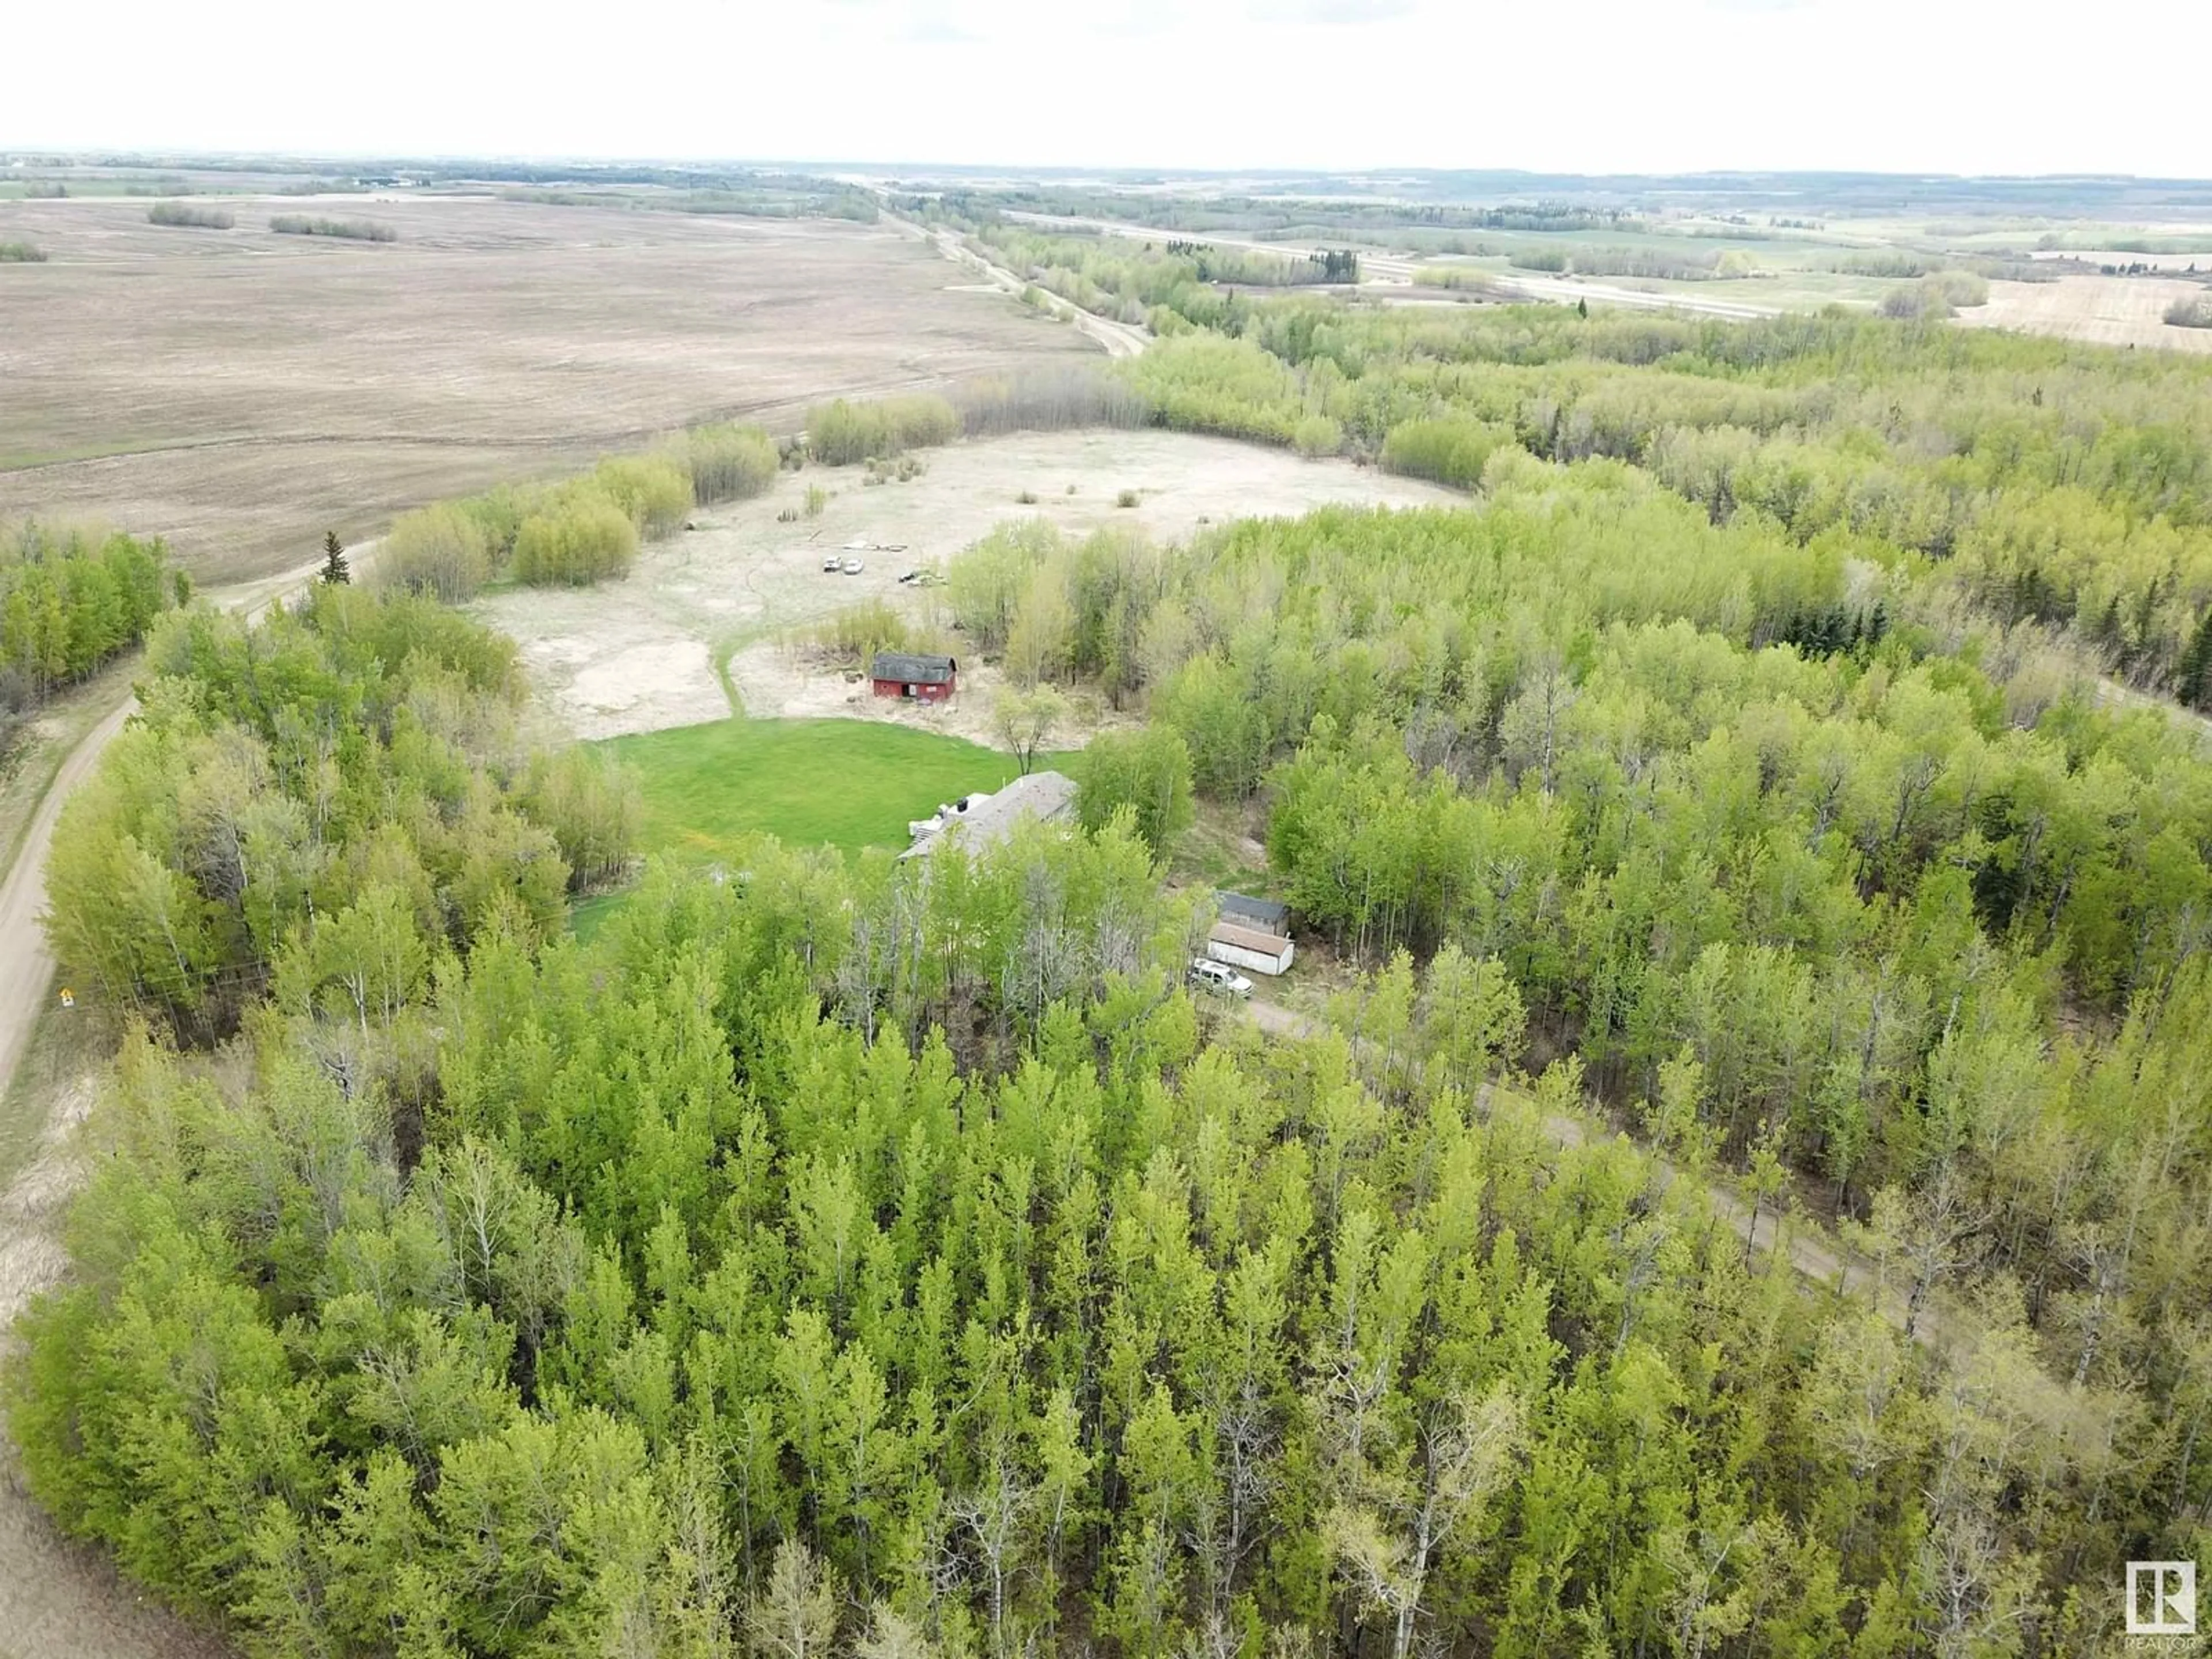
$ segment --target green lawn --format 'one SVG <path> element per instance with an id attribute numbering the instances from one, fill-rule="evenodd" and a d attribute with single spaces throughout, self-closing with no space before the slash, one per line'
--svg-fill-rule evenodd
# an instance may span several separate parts
<path id="1" fill-rule="evenodd" d="M 969 742 L 884 722 L 833 718 L 800 720 L 735 719 L 608 740 L 605 745 L 641 774 L 643 811 L 641 850 L 708 860 L 726 856 L 743 836 L 764 831 L 797 846 L 830 845 L 850 854 L 869 847 L 901 850 L 908 843 L 907 823 L 966 793 L 995 789 L 1017 774 L 1012 757 Z"/>

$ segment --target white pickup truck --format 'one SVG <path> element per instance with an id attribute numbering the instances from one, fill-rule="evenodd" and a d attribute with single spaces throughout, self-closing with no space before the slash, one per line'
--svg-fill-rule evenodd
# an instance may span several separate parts
<path id="1" fill-rule="evenodd" d="M 1195 958 L 1189 963 L 1188 981 L 1195 988 L 1240 998 L 1249 998 L 1254 988 L 1252 981 L 1229 965 L 1209 958 Z"/>

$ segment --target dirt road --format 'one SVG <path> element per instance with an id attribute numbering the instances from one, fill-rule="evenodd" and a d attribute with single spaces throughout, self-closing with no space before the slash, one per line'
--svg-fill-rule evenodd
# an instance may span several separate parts
<path id="1" fill-rule="evenodd" d="M 62 1216 L 77 1178 L 69 1134 L 92 1101 L 91 1085 L 80 1084 L 57 1103 L 9 1087 L 34 1024 L 53 987 L 54 963 L 40 918 L 45 906 L 45 866 L 60 812 L 137 707 L 127 696 L 63 760 L 0 884 L 0 1113 L 51 1111 L 46 1121 L 0 1125 L 33 1149 L 21 1173 L 0 1194 L 0 1353 L 6 1351 L 13 1322 L 34 1296 L 61 1279 L 68 1263 L 58 1237 Z M 64 1539 L 22 1487 L 9 1444 L 0 1437 L 0 1659 L 212 1659 L 227 1650 L 210 1633 L 190 1627 L 118 1576 L 106 1555 Z M 319 559 L 280 575 L 209 594 L 217 607 L 254 617 L 315 577 Z M 374 544 L 363 543 L 349 552 L 356 573 L 364 570 Z"/>
<path id="2" fill-rule="evenodd" d="M 884 210 L 884 222 L 926 242 L 943 257 L 975 273 L 994 287 L 1018 299 L 1031 285 L 1017 274 L 966 247 L 950 232 L 936 229 L 898 217 Z M 1099 344 L 1112 358 L 1139 356 L 1152 340 L 1148 329 L 1099 317 L 1058 296 L 1039 289 L 1044 308 L 1055 316 L 1072 321 L 1079 331 Z"/>

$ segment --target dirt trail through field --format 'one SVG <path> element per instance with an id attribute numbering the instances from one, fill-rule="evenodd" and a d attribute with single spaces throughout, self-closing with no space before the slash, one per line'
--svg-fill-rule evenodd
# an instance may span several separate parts
<path id="1" fill-rule="evenodd" d="M 0 1111 L 52 1109 L 45 1122 L 0 1123 L 0 1128 L 33 1149 L 22 1171 L 0 1194 L 0 1354 L 13 1343 L 9 1329 L 33 1297 L 58 1280 L 67 1268 L 58 1225 L 78 1176 L 69 1141 L 93 1097 L 89 1084 L 75 1086 L 58 1103 L 9 1088 L 53 981 L 54 964 L 40 918 L 45 906 L 45 867 L 61 810 L 137 707 L 128 697 L 78 743 L 58 768 L 0 884 Z M 105 1554 L 64 1539 L 23 1488 L 11 1444 L 0 1436 L 0 1659 L 195 1659 L 227 1651 L 213 1636 L 185 1625 L 149 1597 L 122 1580 Z M 314 577 L 319 560 L 283 574 L 210 594 L 217 607 L 255 617 Z M 355 572 L 364 570 L 374 544 L 365 543 L 349 551 Z"/>
<path id="2" fill-rule="evenodd" d="M 1148 329 L 1103 318 L 1039 288 L 1044 307 L 1054 315 L 1073 322 L 1079 331 L 1101 345 L 1110 357 L 1139 356 L 1152 338 Z M 886 221 L 933 247 L 940 255 L 984 277 L 990 287 L 1018 298 L 1031 286 L 1014 272 L 962 246 L 950 232 L 934 229 L 884 213 Z"/>
<path id="3" fill-rule="evenodd" d="M 1886 1286 L 1875 1294 L 1881 1281 L 1872 1265 L 1852 1252 L 1795 1229 L 1786 1235 L 1786 1252 L 1791 1267 L 1804 1279 L 1837 1293 L 1852 1291 L 1874 1297 L 1883 1317 L 1902 1332 L 1910 1318 L 1903 1298 Z M 1762 1209 L 1756 1218 L 1733 1190 L 1718 1181 L 1706 1181 L 1703 1188 L 1714 1212 L 1755 1251 L 1768 1255 L 1776 1249 L 1784 1219 L 1772 1209 Z M 1278 1038 L 1318 1036 L 1327 1029 L 1321 1021 L 1279 1005 L 1256 999 L 1247 1004 L 1256 1027 Z M 1913 1331 L 1916 1341 L 1935 1352 L 1952 1352 L 1966 1340 L 1967 1333 L 1943 1309 L 1931 1304 L 1922 1309 Z M 1579 1147 L 1613 1132 L 1587 1118 L 1555 1113 L 1542 1117 L 1544 1134 L 1563 1147 Z M 1674 1165 L 1643 1147 L 1645 1156 L 1653 1159 L 1663 1188 L 1684 1177 Z M 1485 1085 L 1485 1097 L 1498 1086 Z"/>

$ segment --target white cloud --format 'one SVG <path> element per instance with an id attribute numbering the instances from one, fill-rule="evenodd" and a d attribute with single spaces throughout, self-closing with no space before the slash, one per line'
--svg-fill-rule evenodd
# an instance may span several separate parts
<path id="1" fill-rule="evenodd" d="M 2212 174 L 2212 132 L 2202 122 L 2201 65 L 2212 59 L 2212 8 L 2200 0 L 2105 0 L 2094 17 L 1990 9 L 1984 0 L 1583 0 L 1569 10 L 1482 0 L 1095 0 L 1069 7 L 1000 0 L 641 0 L 614 9 L 565 0 L 391 0 L 366 14 L 260 0 L 114 0 L 100 9 L 25 5 L 10 13 L 7 55 L 18 70 L 0 112 L 0 143 L 402 153 L 586 154 L 1143 167 L 1494 167 L 1588 171 L 1819 167 L 1996 172 L 2099 171 Z"/>

